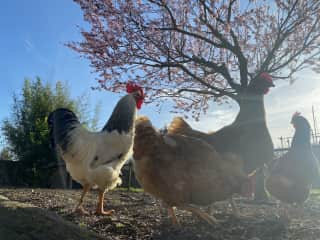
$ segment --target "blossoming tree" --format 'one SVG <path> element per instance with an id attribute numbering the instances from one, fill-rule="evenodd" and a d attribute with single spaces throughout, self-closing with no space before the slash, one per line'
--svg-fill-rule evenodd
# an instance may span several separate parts
<path id="1" fill-rule="evenodd" d="M 232 99 L 240 105 L 240 112 L 234 123 L 237 129 L 241 129 L 242 140 L 237 141 L 237 131 L 223 146 L 229 145 L 231 152 L 238 148 L 241 157 L 255 166 L 259 163 L 266 163 L 272 159 L 273 149 L 271 138 L 265 123 L 264 114 L 263 97 L 254 106 L 246 99 L 251 99 L 250 86 L 254 86 L 260 74 L 267 71 L 274 79 L 289 79 L 293 81 L 296 73 L 307 67 L 317 72 L 320 68 L 320 1 L 315 0 L 167 0 L 75 0 L 83 10 L 85 19 L 89 24 L 89 30 L 82 30 L 83 41 L 70 43 L 67 45 L 86 57 L 99 75 L 98 87 L 117 92 L 129 78 L 147 88 L 148 100 L 158 103 L 171 97 L 176 106 L 173 111 L 178 112 L 185 112 L 199 119 L 199 113 L 207 111 L 210 102 L 217 101 L 223 102 Z M 263 177 L 259 177 L 256 190 L 257 195 L 264 196 Z M 251 125 L 245 123 L 256 123 L 254 130 Z"/>
<path id="2" fill-rule="evenodd" d="M 212 98 L 217 101 L 225 100 L 229 97 L 236 100 L 237 94 L 245 92 L 247 87 L 262 72 L 268 72 L 276 79 L 294 79 L 294 74 L 303 68 L 310 67 L 314 70 L 319 70 L 320 44 L 320 2 L 316 0 L 292 0 L 258 1 L 248 0 L 244 1 L 234 0 L 81 0 L 75 0 L 83 9 L 85 20 L 91 25 L 89 31 L 81 30 L 84 39 L 81 43 L 73 42 L 68 45 L 88 58 L 100 77 L 98 81 L 101 88 L 117 91 L 128 78 L 148 88 L 148 100 L 160 102 L 166 97 L 171 97 L 175 102 L 178 110 L 192 112 L 197 117 L 201 109 L 205 112 Z"/>

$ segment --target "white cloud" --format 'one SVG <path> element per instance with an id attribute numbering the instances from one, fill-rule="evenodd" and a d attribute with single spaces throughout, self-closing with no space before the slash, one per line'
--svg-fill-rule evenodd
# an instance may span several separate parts
<path id="1" fill-rule="evenodd" d="M 28 52 L 33 50 L 34 48 L 34 46 L 30 40 L 26 39 L 24 41 L 24 46 L 26 50 L 27 52 L 28 50 Z"/>
<path id="2" fill-rule="evenodd" d="M 34 44 L 34 41 L 30 40 L 30 39 L 28 36 L 27 38 L 23 40 L 24 47 L 26 51 L 31 56 L 40 61 L 40 62 L 45 64 L 49 66 L 52 66 L 52 64 L 50 64 L 46 56 L 46 54 L 44 54 L 41 52 L 40 51 L 36 44 Z"/>
<path id="3" fill-rule="evenodd" d="M 221 127 L 232 123 L 236 116 L 239 108 L 236 104 L 231 104 L 227 106 L 219 106 L 213 105 L 213 110 L 206 115 L 201 118 L 199 122 L 192 120 L 188 122 L 192 125 L 191 126 L 199 130 L 207 132 L 210 131 L 215 131 L 221 128 Z"/>
<path id="4" fill-rule="evenodd" d="M 312 106 L 314 106 L 316 114 L 320 114 L 320 80 L 318 76 L 311 72 L 306 71 L 298 75 L 295 83 L 291 85 L 285 82 L 279 83 L 280 86 L 275 89 L 270 95 L 266 97 L 266 104 L 267 118 L 269 129 L 274 141 L 275 145 L 279 147 L 279 142 L 278 138 L 281 136 L 292 136 L 294 131 L 290 123 L 292 114 L 297 111 L 302 113 L 310 122 L 313 126 L 312 111 Z"/>

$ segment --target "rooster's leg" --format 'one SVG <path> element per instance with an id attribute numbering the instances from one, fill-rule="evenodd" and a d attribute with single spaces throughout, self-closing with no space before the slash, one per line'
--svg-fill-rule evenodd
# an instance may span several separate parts
<path id="1" fill-rule="evenodd" d="M 114 210 L 112 210 L 104 211 L 104 198 L 105 190 L 99 190 L 99 197 L 98 204 L 96 212 L 99 215 L 110 215 L 114 213 Z"/>
<path id="2" fill-rule="evenodd" d="M 89 215 L 89 212 L 84 209 L 83 205 L 83 201 L 86 194 L 90 189 L 90 185 L 89 184 L 85 184 L 83 187 L 83 189 L 78 205 L 76 207 L 75 211 L 85 215 Z"/>
<path id="3" fill-rule="evenodd" d="M 178 226 L 179 224 L 179 222 L 178 221 L 174 210 L 173 207 L 168 207 L 168 213 L 172 220 L 172 222 L 174 226 Z"/>
<path id="4" fill-rule="evenodd" d="M 200 209 L 196 207 L 189 205 L 185 206 L 182 208 L 193 213 L 207 222 L 211 225 L 215 225 L 215 224 L 219 223 L 219 220 L 218 220 L 213 216 L 208 215 L 206 212 L 204 212 Z"/>

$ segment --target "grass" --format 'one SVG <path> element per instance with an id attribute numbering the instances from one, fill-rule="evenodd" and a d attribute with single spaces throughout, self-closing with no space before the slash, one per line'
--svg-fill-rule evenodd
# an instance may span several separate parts
<path id="1" fill-rule="evenodd" d="M 87 224 L 84 222 L 79 222 L 78 225 L 80 228 L 87 228 Z"/>
<path id="2" fill-rule="evenodd" d="M 320 189 L 318 188 L 316 189 L 312 189 L 311 191 L 311 195 L 318 200 L 320 200 Z"/>

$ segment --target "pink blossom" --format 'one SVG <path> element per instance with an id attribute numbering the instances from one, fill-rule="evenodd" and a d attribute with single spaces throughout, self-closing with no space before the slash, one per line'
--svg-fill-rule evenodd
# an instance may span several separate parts
<path id="1" fill-rule="evenodd" d="M 90 27 L 88 30 L 81 30 L 83 41 L 76 43 L 72 42 L 67 45 L 88 59 L 95 70 L 102 79 L 98 80 L 98 85 L 103 89 L 119 92 L 124 82 L 130 79 L 149 89 L 147 101 L 165 102 L 165 97 L 173 99 L 176 105 L 176 111 L 190 111 L 198 118 L 201 111 L 206 111 L 211 101 L 226 102 L 227 96 L 231 98 L 247 87 L 250 81 L 253 81 L 259 72 L 268 72 L 276 78 L 293 78 L 295 73 L 305 67 L 309 66 L 316 72 L 320 71 L 320 53 L 319 49 L 320 35 L 320 1 L 314 0 L 301 0 L 296 6 L 292 0 L 258 1 L 251 0 L 244 6 L 240 6 L 240 1 L 210 0 L 199 1 L 189 0 L 151 1 L 147 0 L 74 0 L 79 4 Z"/>

